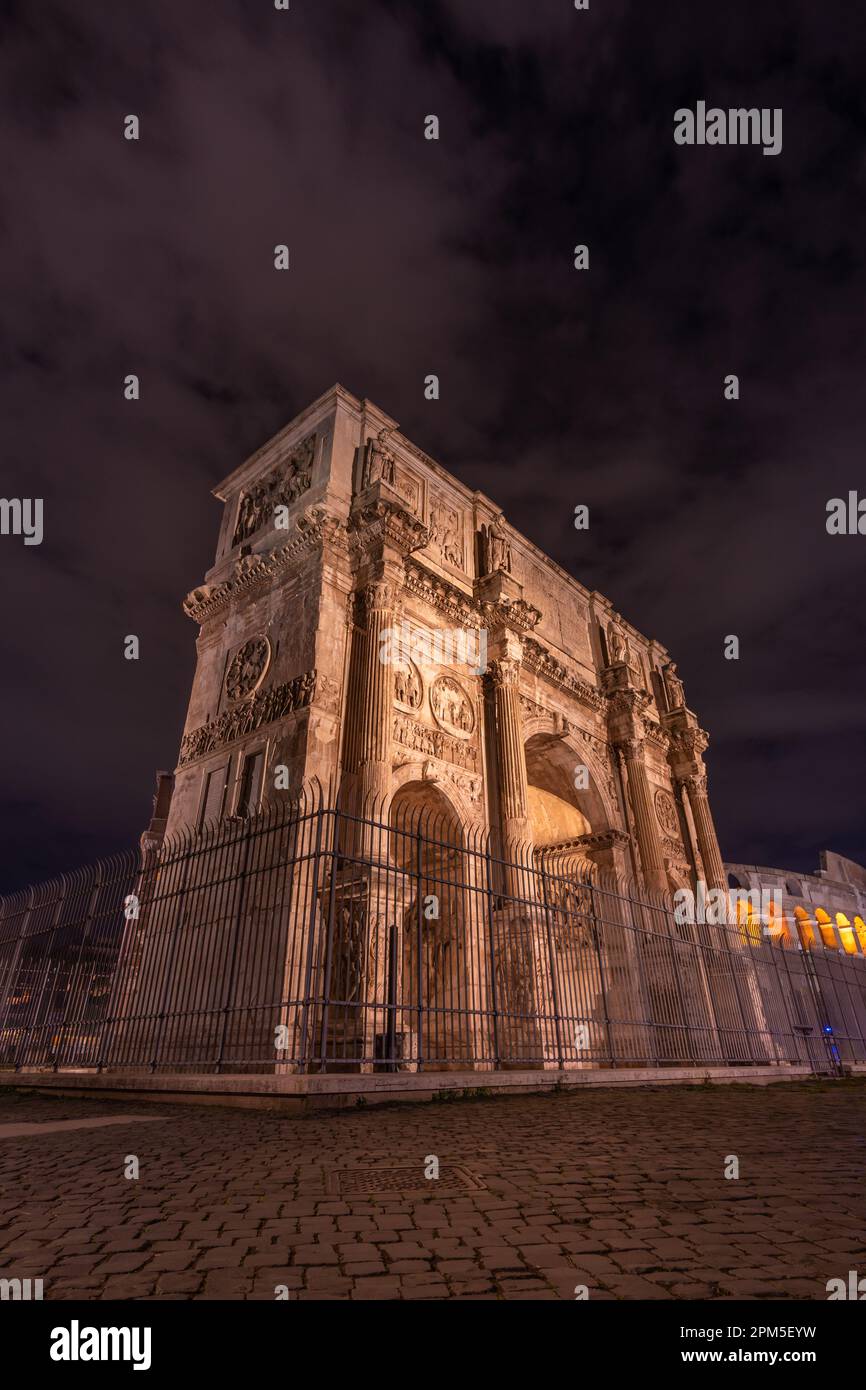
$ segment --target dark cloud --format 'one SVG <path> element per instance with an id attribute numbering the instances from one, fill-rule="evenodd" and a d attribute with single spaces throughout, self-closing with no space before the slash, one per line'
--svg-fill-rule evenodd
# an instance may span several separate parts
<path id="1" fill-rule="evenodd" d="M 455 475 L 492 495 L 531 538 L 676 654 L 691 702 L 712 734 L 710 790 L 726 857 L 810 869 L 823 845 L 864 860 L 860 694 L 864 682 L 863 539 L 825 535 L 825 500 L 866 484 L 863 467 L 864 27 L 848 3 L 600 3 L 579 14 L 565 0 L 295 1 L 288 13 L 228 0 L 48 3 L 4 7 L 0 53 L 3 494 L 46 498 L 46 542 L 37 548 L 2 539 L 5 887 L 130 843 L 147 819 L 154 768 L 173 765 L 193 666 L 194 629 L 178 605 L 212 560 L 218 515 L 208 489 L 335 379 L 378 402 Z M 696 102 L 783 107 L 784 152 L 674 147 L 673 111 Z M 118 386 L 127 370 L 141 373 L 143 400 L 127 406 Z M 273 275 L 272 247 L 288 241 L 295 274 Z M 139 113 L 144 136 L 136 146 L 120 138 L 124 114 Z M 575 243 L 591 245 L 590 274 L 571 269 Z M 740 403 L 721 400 L 725 373 L 741 375 Z M 141 636 L 142 661 L 121 660 L 125 633 Z M 423 401 L 426 372 L 441 375 L 442 401 Z M 442 120 L 438 145 L 420 139 L 427 112 Z M 588 534 L 571 526 L 577 501 L 592 507 Z M 740 635 L 741 661 L 723 660 L 723 637 Z"/>

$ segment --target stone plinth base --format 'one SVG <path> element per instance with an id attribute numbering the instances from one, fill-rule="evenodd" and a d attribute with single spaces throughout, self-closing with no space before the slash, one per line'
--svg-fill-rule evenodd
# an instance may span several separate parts
<path id="1" fill-rule="evenodd" d="M 284 1107 L 301 1113 L 314 1110 L 351 1108 L 393 1102 L 427 1102 L 462 1094 L 467 1099 L 491 1096 L 593 1087 L 641 1087 L 662 1085 L 737 1084 L 766 1085 L 809 1079 L 812 1074 L 807 1066 L 780 1066 L 627 1068 L 592 1068 L 569 1070 L 456 1071 L 362 1075 L 210 1075 L 72 1072 L 0 1072 L 0 1088 L 34 1090 L 105 1099 L 217 1104 L 258 1108 Z"/>

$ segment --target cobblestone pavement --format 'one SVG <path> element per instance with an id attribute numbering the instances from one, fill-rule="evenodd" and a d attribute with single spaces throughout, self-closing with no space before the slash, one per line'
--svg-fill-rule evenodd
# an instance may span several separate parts
<path id="1" fill-rule="evenodd" d="M 586 1284 L 591 1298 L 826 1298 L 826 1280 L 866 1266 L 866 1082 L 848 1081 L 757 1088 L 733 1087 L 586 1092 L 374 1108 L 310 1118 L 227 1108 L 61 1099 L 0 1093 L 0 1125 L 136 1114 L 161 1120 L 0 1138 L 0 1277 L 43 1277 L 46 1299 L 163 1298 L 273 1299 L 278 1284 L 298 1299 L 575 1298 L 575 1285 Z M 425 1160 L 432 1154 L 440 1161 L 439 1181 L 424 1178 Z M 723 1177 L 728 1155 L 739 1158 L 739 1180 Z M 140 1161 L 138 1180 L 123 1176 L 131 1153 Z"/>

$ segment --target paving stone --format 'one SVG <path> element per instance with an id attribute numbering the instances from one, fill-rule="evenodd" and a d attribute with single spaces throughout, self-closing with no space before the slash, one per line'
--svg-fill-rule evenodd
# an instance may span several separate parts
<path id="1" fill-rule="evenodd" d="M 129 1184 L 122 1201 L 106 1199 L 117 1187 L 116 1146 L 103 1127 L 67 1130 L 62 1137 L 0 1147 L 0 1274 L 45 1278 L 48 1298 L 273 1298 L 277 1283 L 301 1299 L 572 1299 L 575 1284 L 588 1284 L 592 1299 L 824 1299 L 826 1280 L 866 1266 L 866 1195 L 862 1181 L 862 1119 L 866 1082 L 780 1087 L 593 1091 L 297 1117 L 271 1112 L 166 1105 L 167 1121 L 149 1130 L 150 1185 Z M 372 1198 L 339 1198 L 328 1187 L 335 1172 L 399 1165 L 401 1155 L 433 1152 L 469 1169 L 484 1187 L 431 1200 L 412 1188 Z M 0 1121 L 28 1122 L 45 1100 L 0 1094 Z M 110 1101 L 69 1099 L 57 1113 L 69 1118 L 114 1113 Z M 722 1177 L 720 1137 L 740 1154 L 742 1176 L 735 1184 Z M 790 1180 L 778 1178 L 778 1153 L 785 1153 Z M 832 1173 L 827 1170 L 827 1134 L 834 1136 Z"/>

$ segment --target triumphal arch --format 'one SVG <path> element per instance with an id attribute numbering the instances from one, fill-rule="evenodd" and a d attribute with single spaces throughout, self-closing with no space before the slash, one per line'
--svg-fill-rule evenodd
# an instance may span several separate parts
<path id="1" fill-rule="evenodd" d="M 700 1016 L 720 1048 L 711 995 L 733 996 L 729 964 L 693 954 L 690 978 L 684 980 L 666 937 L 643 933 L 629 901 L 666 902 L 680 888 L 728 886 L 709 806 L 703 756 L 707 742 L 667 651 L 562 569 L 507 521 L 493 499 L 466 487 L 406 438 L 380 408 L 335 385 L 217 487 L 223 514 L 214 566 L 184 602 L 199 627 L 197 665 L 166 826 L 167 838 L 214 836 L 223 825 L 231 843 L 199 877 L 229 884 L 239 905 L 214 914 L 198 889 L 182 911 L 189 941 L 242 919 L 248 945 L 214 970 L 206 961 L 187 971 L 208 982 L 200 1013 L 218 1012 L 223 980 L 264 972 L 243 997 L 252 1015 L 265 999 L 278 999 L 290 1066 L 308 1067 L 314 1043 L 322 1065 L 422 1065 L 582 1065 L 588 1055 L 679 1056 L 681 1020 Z M 338 830 L 300 825 L 250 871 L 248 841 L 231 830 L 301 799 L 312 786 L 334 807 Z M 615 884 L 615 895 L 600 901 L 595 884 Z M 613 1039 L 610 1015 L 631 1022 Z"/>
<path id="2" fill-rule="evenodd" d="M 505 519 L 494 500 L 466 487 L 406 438 L 380 408 L 335 385 L 214 489 L 224 509 L 214 566 L 185 600 L 185 611 L 198 623 L 197 662 L 166 831 L 249 814 L 276 797 L 291 796 L 312 779 L 389 813 L 400 806 L 436 809 L 464 833 L 489 830 L 503 861 L 517 861 L 566 848 L 593 864 L 617 869 L 647 889 L 727 885 L 710 809 L 703 755 L 707 742 L 666 648 L 641 634 L 603 597 L 571 577 Z"/>

